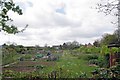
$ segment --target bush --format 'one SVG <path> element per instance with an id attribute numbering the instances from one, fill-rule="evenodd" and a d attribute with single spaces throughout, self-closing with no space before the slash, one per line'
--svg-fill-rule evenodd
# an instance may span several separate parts
<path id="1" fill-rule="evenodd" d="M 82 54 L 78 56 L 78 59 L 80 59 L 89 60 L 87 61 L 94 59 L 98 59 L 98 55 L 96 54 Z"/>
<path id="2" fill-rule="evenodd" d="M 114 66 L 110 68 L 101 68 L 95 69 L 95 70 L 91 72 L 95 78 L 111 78 L 111 80 L 119 80 L 120 77 L 119 72 L 120 71 L 116 70 L 116 66 Z"/>
<path id="3" fill-rule="evenodd" d="M 94 54 L 92 54 L 88 56 L 88 58 L 89 60 L 94 59 L 98 59 L 98 55 Z"/>
<path id="4" fill-rule="evenodd" d="M 46 67 L 42 65 L 38 65 L 37 64 L 36 69 L 42 69 Z"/>
<path id="5" fill-rule="evenodd" d="M 79 48 L 79 52 L 87 54 L 98 53 L 100 53 L 100 47 L 85 47 L 83 46 Z"/>
<path id="6" fill-rule="evenodd" d="M 26 55 L 22 58 L 27 59 L 31 59 L 33 57 L 30 55 Z"/>
<path id="7" fill-rule="evenodd" d="M 98 65 L 98 63 L 99 63 L 97 59 L 91 59 L 93 60 L 89 60 L 89 64 L 93 64 Z"/>
<path id="8" fill-rule="evenodd" d="M 79 78 L 87 78 L 87 74 L 84 72 L 80 74 Z"/>

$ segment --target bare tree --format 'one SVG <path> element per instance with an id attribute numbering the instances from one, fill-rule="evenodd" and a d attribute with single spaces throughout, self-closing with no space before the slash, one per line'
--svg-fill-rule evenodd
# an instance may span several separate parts
<path id="1" fill-rule="evenodd" d="M 107 15 L 112 15 L 117 17 L 118 18 L 117 22 L 116 22 L 118 26 L 118 31 L 117 29 L 118 33 L 118 42 L 120 42 L 120 0 L 101 0 L 101 3 L 98 3 L 96 9 L 98 9 L 100 13 L 101 12 L 102 12 L 106 14 Z"/>

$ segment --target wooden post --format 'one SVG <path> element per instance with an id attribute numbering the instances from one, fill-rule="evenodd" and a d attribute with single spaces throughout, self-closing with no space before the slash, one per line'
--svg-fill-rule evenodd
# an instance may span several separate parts
<path id="1" fill-rule="evenodd" d="M 112 48 L 110 48 L 110 56 L 109 61 L 110 67 L 114 65 L 113 63 L 114 57 L 113 58 L 114 54 L 113 52 L 112 54 Z"/>
<path id="2" fill-rule="evenodd" d="M 112 53 L 112 48 L 110 48 L 110 56 L 109 61 L 110 67 L 114 66 L 116 62 L 116 53 Z"/>

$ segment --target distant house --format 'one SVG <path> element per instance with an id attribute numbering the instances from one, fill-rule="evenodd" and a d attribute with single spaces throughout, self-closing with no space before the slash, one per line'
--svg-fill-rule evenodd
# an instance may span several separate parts
<path id="1" fill-rule="evenodd" d="M 53 48 L 58 50 L 59 48 L 60 50 L 60 45 L 55 45 L 51 47 L 53 47 Z"/>
<path id="2" fill-rule="evenodd" d="M 89 42 L 88 47 L 92 47 L 94 46 L 90 43 Z"/>
<path id="3" fill-rule="evenodd" d="M 85 43 L 85 47 L 88 47 L 89 48 L 94 46 L 90 43 L 86 44 Z"/>

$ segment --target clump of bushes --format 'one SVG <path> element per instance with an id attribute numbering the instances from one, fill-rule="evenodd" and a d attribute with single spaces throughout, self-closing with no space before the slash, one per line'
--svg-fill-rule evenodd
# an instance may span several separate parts
<path id="1" fill-rule="evenodd" d="M 10 70 L 6 70 L 3 74 L 2 72 L 2 80 L 41 80 L 41 76 L 42 78 L 47 77 L 43 74 L 38 73 L 40 72 L 29 72 L 31 73 L 25 72 L 18 72 Z M 37 78 L 39 79 L 36 79 Z"/>
<path id="2" fill-rule="evenodd" d="M 91 54 L 87 56 L 87 60 L 96 59 L 98 59 L 98 55 L 94 54 Z"/>
<path id="3" fill-rule="evenodd" d="M 89 60 L 87 61 L 94 59 L 98 59 L 98 55 L 96 54 L 82 54 L 78 56 L 78 59 L 80 59 Z"/>
<path id="4" fill-rule="evenodd" d="M 89 60 L 89 64 L 93 64 L 98 65 L 99 63 L 98 59 L 91 59 L 93 60 Z"/>
<path id="5" fill-rule="evenodd" d="M 79 78 L 87 78 L 87 74 L 84 72 L 80 74 Z"/>
<path id="6" fill-rule="evenodd" d="M 30 55 L 26 55 L 22 58 L 27 59 L 31 59 L 33 57 Z"/>
<path id="7" fill-rule="evenodd" d="M 38 69 L 42 69 L 46 67 L 42 65 L 37 65 L 36 67 L 37 71 Z"/>
<path id="8" fill-rule="evenodd" d="M 95 69 L 95 70 L 90 73 L 92 73 L 94 78 L 110 78 L 114 80 L 118 80 L 120 78 L 119 71 L 120 70 L 115 70 L 119 67 L 116 66 L 114 66 L 110 68 L 101 68 Z"/>
<path id="9" fill-rule="evenodd" d="M 27 60 L 31 60 L 32 56 L 30 55 L 26 55 L 19 58 L 21 59 L 18 60 L 22 61 Z"/>

